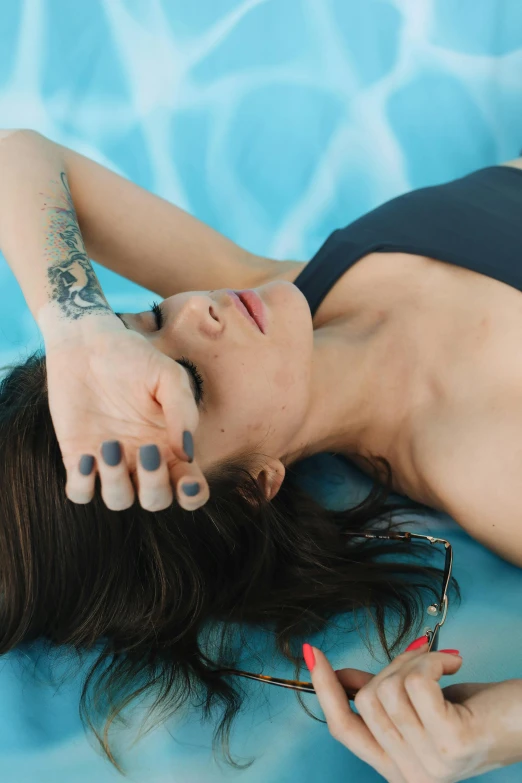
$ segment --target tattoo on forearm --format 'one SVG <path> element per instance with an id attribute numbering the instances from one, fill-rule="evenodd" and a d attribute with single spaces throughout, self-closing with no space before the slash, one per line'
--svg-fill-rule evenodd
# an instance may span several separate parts
<path id="1" fill-rule="evenodd" d="M 61 312 L 66 318 L 76 320 L 87 314 L 113 313 L 105 297 L 86 253 L 68 183 L 66 173 L 62 170 L 60 177 L 63 188 L 59 186 L 58 192 L 51 195 L 42 193 L 46 200 L 42 211 L 47 211 L 49 215 L 46 254 L 49 260 L 48 277 L 50 285 L 50 299 L 58 305 Z"/>

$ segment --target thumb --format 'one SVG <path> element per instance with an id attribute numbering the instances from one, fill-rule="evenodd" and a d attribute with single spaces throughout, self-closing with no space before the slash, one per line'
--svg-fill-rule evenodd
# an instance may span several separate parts
<path id="1" fill-rule="evenodd" d="M 199 425 L 199 413 L 188 376 L 184 369 L 167 356 L 160 357 L 159 371 L 156 376 L 154 386 L 154 397 L 162 408 L 166 424 L 169 444 L 180 459 L 186 460 L 182 439 L 182 431 L 189 431 L 192 435 Z"/>
<path id="2" fill-rule="evenodd" d="M 365 685 L 372 680 L 375 675 L 365 671 L 352 668 L 345 668 L 334 671 L 338 679 L 347 692 L 351 692 L 355 693 Z"/>

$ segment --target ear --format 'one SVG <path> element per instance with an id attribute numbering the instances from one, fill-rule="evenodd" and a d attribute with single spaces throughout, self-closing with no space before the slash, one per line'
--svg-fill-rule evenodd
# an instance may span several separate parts
<path id="1" fill-rule="evenodd" d="M 268 501 L 272 500 L 279 490 L 285 476 L 285 468 L 283 464 L 279 459 L 270 457 L 265 457 L 263 466 L 254 477 L 258 483 Z"/>

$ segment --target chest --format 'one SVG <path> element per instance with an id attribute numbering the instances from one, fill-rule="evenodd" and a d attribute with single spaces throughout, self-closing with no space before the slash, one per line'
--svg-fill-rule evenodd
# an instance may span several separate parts
<path id="1" fill-rule="evenodd" d="M 399 484 L 404 492 L 420 502 L 446 512 L 460 521 L 465 518 L 465 525 L 472 534 L 473 518 L 465 513 L 467 508 L 476 508 L 475 519 L 479 519 L 481 509 L 489 508 L 491 519 L 494 514 L 491 501 L 501 485 L 505 497 L 508 476 L 513 480 L 513 498 L 517 497 L 522 469 L 522 292 L 496 280 L 468 270 L 434 261 L 437 270 L 429 296 L 420 297 L 420 304 L 410 322 L 404 324 L 418 342 L 416 354 L 421 368 L 420 377 L 425 385 L 427 406 L 412 423 L 409 456 L 399 468 Z M 498 513 L 507 508 L 503 498 L 498 498 Z"/>
<path id="2" fill-rule="evenodd" d="M 339 279 L 322 302 L 314 318 L 316 328 L 337 318 L 342 327 L 342 319 L 355 300 L 368 306 L 396 303 L 399 316 L 394 325 L 398 341 L 406 340 L 429 403 L 416 418 L 412 412 L 410 441 L 401 458 L 390 460 L 394 475 L 394 490 L 429 506 L 450 513 L 462 503 L 462 493 L 480 498 L 480 492 L 491 492 L 489 484 L 477 482 L 473 466 L 480 462 L 481 475 L 505 460 L 505 455 L 517 455 L 522 476 L 522 418 L 518 411 L 522 412 L 522 297 L 521 292 L 492 278 L 430 258 L 398 253 L 374 253 L 360 260 Z M 364 471 L 366 463 L 354 460 Z"/>

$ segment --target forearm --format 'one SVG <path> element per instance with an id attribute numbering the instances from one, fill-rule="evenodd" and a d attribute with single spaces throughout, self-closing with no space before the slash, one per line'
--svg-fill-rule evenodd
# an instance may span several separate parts
<path id="1" fill-rule="evenodd" d="M 89 258 L 108 269 L 165 298 L 181 292 L 228 288 L 237 289 L 254 288 L 270 281 L 285 269 L 280 262 L 251 253 L 177 205 L 69 147 L 60 145 L 46 137 L 46 141 L 57 146 L 63 154 L 71 193 Z"/>
<path id="2" fill-rule="evenodd" d="M 489 683 L 465 683 L 452 685 L 443 689 L 446 699 L 448 691 L 451 695 L 449 701 L 459 704 L 466 710 L 464 722 L 469 722 L 467 734 L 474 747 L 480 749 L 480 772 L 486 772 L 492 769 L 522 762 L 522 679 L 512 679 Z"/>
<path id="3" fill-rule="evenodd" d="M 47 144 L 45 138 L 29 130 L 4 133 L 0 140 L 0 247 L 21 288 L 29 308 L 46 340 L 74 329 L 94 329 L 101 316 L 115 316 L 103 293 L 88 257 L 78 223 L 68 184 L 63 158 L 57 147 Z"/>
<path id="4" fill-rule="evenodd" d="M 507 765 L 522 762 L 522 679 L 512 679 L 502 683 L 503 688 L 499 693 L 501 700 L 505 695 L 505 705 L 498 723 L 498 727 L 500 736 L 498 746 L 492 749 L 490 756 L 493 763 Z"/>

